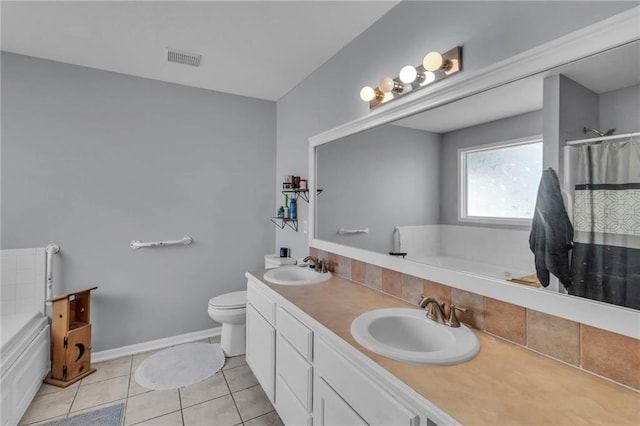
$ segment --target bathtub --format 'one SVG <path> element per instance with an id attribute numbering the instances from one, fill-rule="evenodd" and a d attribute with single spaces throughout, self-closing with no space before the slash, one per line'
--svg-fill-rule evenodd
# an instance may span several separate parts
<path id="1" fill-rule="evenodd" d="M 0 363 L 1 377 L 0 382 L 1 392 L 1 426 L 12 426 L 18 424 L 49 371 L 50 365 L 50 336 L 48 319 L 39 312 L 1 316 L 1 345 Z"/>
<path id="2" fill-rule="evenodd" d="M 441 267 L 447 269 L 466 272 L 489 277 L 506 280 L 530 275 L 532 272 L 493 264 L 453 257 L 443 256 L 434 256 L 412 257 L 407 256 L 405 259 L 425 264 Z"/>
<path id="3" fill-rule="evenodd" d="M 50 329 L 48 317 L 44 315 L 45 271 L 45 252 L 43 248 L 29 249 L 1 250 L 1 266 L 2 272 L 0 284 L 0 299 L 2 310 L 0 318 L 0 395 L 1 401 L 0 426 L 15 426 L 20 420 L 50 370 Z"/>

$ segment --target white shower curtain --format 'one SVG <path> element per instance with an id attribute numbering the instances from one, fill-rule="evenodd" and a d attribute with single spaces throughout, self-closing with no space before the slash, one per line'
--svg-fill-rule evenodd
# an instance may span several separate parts
<path id="1" fill-rule="evenodd" d="M 570 294 L 633 308 L 640 309 L 640 139 L 624 141 L 603 142 L 580 147 L 574 201 L 574 246 L 572 252 Z"/>

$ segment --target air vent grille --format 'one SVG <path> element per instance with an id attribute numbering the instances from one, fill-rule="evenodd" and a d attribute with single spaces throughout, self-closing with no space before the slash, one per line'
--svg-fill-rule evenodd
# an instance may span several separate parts
<path id="1" fill-rule="evenodd" d="M 167 61 L 171 62 L 198 67 L 201 61 L 202 55 L 196 54 L 191 53 L 170 48 L 167 48 Z"/>

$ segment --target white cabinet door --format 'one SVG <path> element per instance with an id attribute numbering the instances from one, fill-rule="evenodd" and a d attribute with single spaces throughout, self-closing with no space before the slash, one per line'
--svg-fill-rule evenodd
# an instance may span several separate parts
<path id="1" fill-rule="evenodd" d="M 320 377 L 315 388 L 316 404 L 314 411 L 314 423 L 319 426 L 364 426 L 368 424 L 356 413 L 356 411 L 348 404 Z"/>
<path id="2" fill-rule="evenodd" d="M 246 333 L 246 361 L 261 385 L 268 398 L 274 404 L 275 390 L 275 329 L 255 310 L 251 304 L 247 304 Z"/>

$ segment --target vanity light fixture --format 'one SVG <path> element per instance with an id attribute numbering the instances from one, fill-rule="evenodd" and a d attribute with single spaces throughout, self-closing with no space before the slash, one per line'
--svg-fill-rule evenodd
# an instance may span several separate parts
<path id="1" fill-rule="evenodd" d="M 438 52 L 434 51 L 427 53 L 424 58 L 422 64 L 416 67 L 408 65 L 401 69 L 398 77 L 394 78 L 388 77 L 383 78 L 375 89 L 369 86 L 363 87 L 360 92 L 360 96 L 363 101 L 368 102 L 370 109 L 374 109 L 383 104 L 391 100 L 396 99 L 406 94 L 440 80 L 458 72 L 462 69 L 462 48 L 458 46 L 442 54 Z"/>

